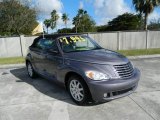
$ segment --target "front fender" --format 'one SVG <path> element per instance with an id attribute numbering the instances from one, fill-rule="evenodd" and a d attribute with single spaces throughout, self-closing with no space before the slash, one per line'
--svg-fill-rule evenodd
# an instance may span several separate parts
<path id="1" fill-rule="evenodd" d="M 57 72 L 57 77 L 58 81 L 62 82 L 60 83 L 65 83 L 65 78 L 68 73 L 73 72 L 79 75 L 84 79 L 85 79 L 85 73 L 83 68 L 81 64 L 78 64 L 78 62 L 72 62 L 74 61 L 70 62 L 72 61 L 68 62 L 69 61 L 65 62 L 64 63 L 64 64 L 59 66 Z"/>
<path id="2" fill-rule="evenodd" d="M 87 83 L 89 82 L 88 79 L 85 74 L 86 71 L 91 71 L 89 70 L 98 71 L 104 73 L 112 74 L 114 73 L 110 71 L 112 71 L 110 67 L 108 67 L 110 66 L 106 67 L 107 65 L 94 64 L 92 63 L 85 62 L 75 61 L 67 60 L 63 62 L 65 63 L 64 64 L 62 68 L 58 70 L 57 71 L 57 76 L 58 80 L 59 80 L 64 83 L 65 83 L 65 78 L 67 74 L 67 73 L 72 72 L 79 74 L 86 82 Z"/>

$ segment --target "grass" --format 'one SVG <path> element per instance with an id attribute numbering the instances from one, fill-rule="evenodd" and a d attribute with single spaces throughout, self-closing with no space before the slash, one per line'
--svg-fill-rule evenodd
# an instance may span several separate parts
<path id="1" fill-rule="evenodd" d="M 160 54 L 160 48 L 156 48 L 158 49 L 149 49 L 145 50 L 147 49 L 132 50 L 122 50 L 116 51 L 126 56 L 134 56 L 143 55 L 147 55 Z"/>
<path id="2" fill-rule="evenodd" d="M 149 49 L 145 50 L 147 49 L 133 50 L 122 50 L 116 51 L 126 56 L 134 56 L 143 55 L 147 55 L 160 54 L 160 48 L 156 49 Z M 10 58 L 0 58 L 0 65 L 5 64 L 15 64 L 24 63 L 25 61 L 26 60 L 22 57 L 12 57 Z"/>
<path id="3" fill-rule="evenodd" d="M 0 65 L 5 64 L 18 64 L 26 62 L 24 61 L 26 60 L 22 57 L 11 57 L 9 58 L 0 58 Z"/>

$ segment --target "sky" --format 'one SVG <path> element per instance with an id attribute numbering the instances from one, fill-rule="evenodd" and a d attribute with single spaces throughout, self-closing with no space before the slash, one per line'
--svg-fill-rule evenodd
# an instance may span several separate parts
<path id="1" fill-rule="evenodd" d="M 102 25 L 107 24 L 108 21 L 111 20 L 119 15 L 120 15 L 127 12 L 136 14 L 136 12 L 133 5 L 132 4 L 132 0 L 36 0 L 35 4 L 37 8 L 40 12 L 38 19 L 39 23 L 40 22 L 47 18 L 50 18 L 50 14 L 53 9 L 56 9 L 60 17 L 63 13 L 67 13 L 68 14 L 70 19 L 68 23 L 68 27 L 73 27 L 72 23 L 72 19 L 75 15 L 76 16 L 78 9 L 83 8 L 81 9 L 87 10 L 88 14 L 94 19 L 97 25 Z M 159 8 L 156 8 L 153 13 L 149 16 L 149 21 L 160 18 L 160 12 Z M 65 26 L 62 20 L 60 18 L 58 21 L 58 29 L 61 28 L 65 27 Z"/>

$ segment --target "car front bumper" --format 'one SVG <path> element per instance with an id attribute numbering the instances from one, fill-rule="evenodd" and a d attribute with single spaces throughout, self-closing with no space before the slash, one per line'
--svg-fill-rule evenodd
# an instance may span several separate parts
<path id="1" fill-rule="evenodd" d="M 89 81 L 88 84 L 92 97 L 94 101 L 99 101 L 103 102 L 104 101 L 108 101 L 122 97 L 126 96 L 134 92 L 136 89 L 137 88 L 140 77 L 140 72 L 139 70 L 135 68 L 135 72 L 134 74 L 131 78 L 127 79 L 115 79 L 107 81 L 99 81 L 87 80 Z"/>

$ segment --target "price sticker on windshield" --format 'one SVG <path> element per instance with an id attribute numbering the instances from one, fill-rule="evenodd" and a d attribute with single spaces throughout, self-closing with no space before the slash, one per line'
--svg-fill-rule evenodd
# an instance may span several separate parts
<path id="1" fill-rule="evenodd" d="M 69 36 L 71 37 L 66 37 L 60 38 L 60 42 L 64 42 L 64 40 L 66 44 L 69 44 L 71 41 L 71 44 L 73 40 L 74 43 L 79 42 L 85 42 L 86 41 L 83 37 L 79 36 Z"/>
<path id="2" fill-rule="evenodd" d="M 76 37 L 71 36 L 70 38 L 73 42 L 77 42 L 77 41 Z"/>
<path id="3" fill-rule="evenodd" d="M 69 44 L 68 40 L 65 36 L 64 38 L 61 38 L 67 43 L 65 44 Z"/>
<path id="4" fill-rule="evenodd" d="M 85 39 L 80 36 L 78 37 L 83 41 L 87 41 Z"/>

